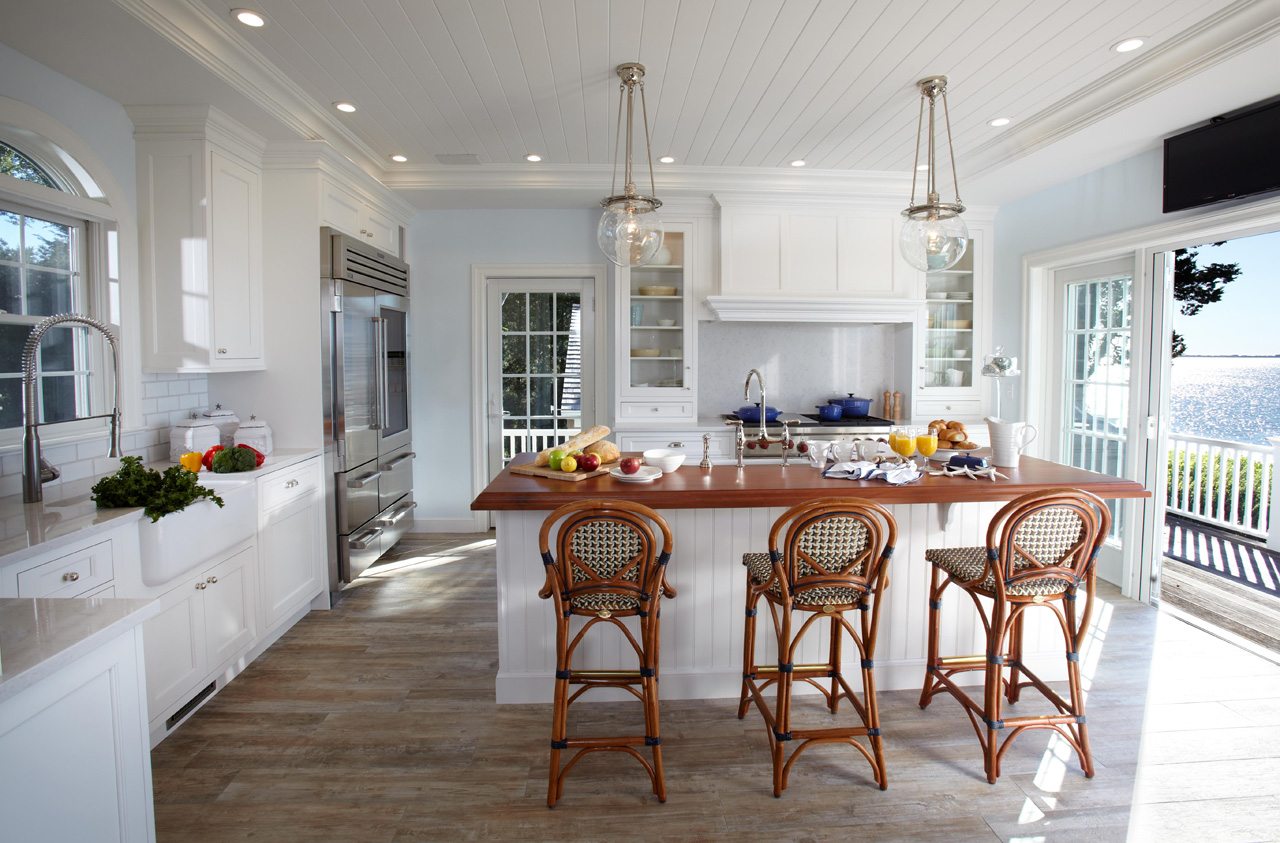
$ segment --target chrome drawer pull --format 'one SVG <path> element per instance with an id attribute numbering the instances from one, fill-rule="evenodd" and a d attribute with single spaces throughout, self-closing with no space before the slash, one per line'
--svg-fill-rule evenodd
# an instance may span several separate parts
<path id="1" fill-rule="evenodd" d="M 206 582 L 210 584 L 215 584 L 219 581 L 216 576 L 208 576 Z"/>
<path id="2" fill-rule="evenodd" d="M 405 461 L 410 460 L 416 457 L 416 453 L 411 451 L 400 455 L 383 465 L 382 467 L 384 471 L 389 471 L 394 469 Z"/>
<path id="3" fill-rule="evenodd" d="M 366 474 L 359 478 L 354 480 L 348 481 L 348 488 L 362 488 L 378 479 L 382 473 L 381 471 L 375 471 Z"/>
<path id="4" fill-rule="evenodd" d="M 417 503 L 412 501 L 401 505 L 395 512 L 381 519 L 382 523 L 389 525 L 393 525 L 397 523 L 417 507 Z"/>
<path id="5" fill-rule="evenodd" d="M 381 536 L 383 532 L 383 528 L 372 528 L 359 538 L 352 537 L 349 541 L 349 547 L 354 550 L 363 550 L 368 549 L 370 543 Z"/>
<path id="6" fill-rule="evenodd" d="M 207 583 L 203 582 L 197 582 L 194 587 L 198 590 L 203 590 L 207 588 Z"/>
<path id="7" fill-rule="evenodd" d="M 286 482 L 285 487 L 286 489 L 293 488 L 297 487 L 299 484 L 299 480 L 293 479 Z"/>
<path id="8" fill-rule="evenodd" d="M 65 582 L 75 582 L 79 580 L 80 576 L 78 572 L 72 571 L 63 574 L 62 579 Z"/>

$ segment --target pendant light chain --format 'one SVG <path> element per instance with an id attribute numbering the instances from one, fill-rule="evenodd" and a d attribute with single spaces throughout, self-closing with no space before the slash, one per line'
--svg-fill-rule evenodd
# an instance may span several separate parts
<path id="1" fill-rule="evenodd" d="M 645 98 L 645 86 L 642 78 L 639 83 L 642 106 L 642 113 L 645 133 L 646 151 L 651 185 L 650 192 L 650 197 L 656 197 L 656 190 L 653 165 L 651 137 L 649 123 L 647 116 L 647 102 Z"/>
<path id="2" fill-rule="evenodd" d="M 926 199 L 927 204 L 937 204 L 938 198 L 936 187 L 936 159 L 935 138 L 936 134 L 935 117 L 935 94 L 928 94 L 929 104 L 928 113 L 929 117 L 928 124 L 928 166 L 927 179 L 928 191 Z"/>
<path id="3" fill-rule="evenodd" d="M 910 205 L 914 206 L 916 203 L 916 192 L 919 169 L 918 170 L 920 151 L 920 138 L 923 126 L 924 101 L 921 97 L 919 104 L 919 109 L 917 127 L 917 131 L 915 134 L 915 151 L 913 159 L 912 187 Z"/>
<path id="4" fill-rule="evenodd" d="M 960 196 L 958 186 L 958 179 L 952 137 L 946 91 L 944 89 L 942 95 L 944 114 L 944 120 L 947 132 L 948 149 L 950 157 L 953 176 L 953 186 L 956 204 L 963 205 L 963 202 Z"/>
<path id="5" fill-rule="evenodd" d="M 616 179 L 618 170 L 617 165 L 622 137 L 622 126 L 623 98 L 622 94 L 625 90 L 625 83 L 620 81 L 620 94 L 618 102 L 617 124 L 615 138 L 614 165 L 612 169 L 612 175 L 610 195 L 617 195 Z"/>
<path id="6" fill-rule="evenodd" d="M 633 167 L 633 137 L 634 115 L 634 80 L 624 80 L 624 85 L 627 110 L 627 124 L 624 193 L 631 194 L 634 190 Z"/>

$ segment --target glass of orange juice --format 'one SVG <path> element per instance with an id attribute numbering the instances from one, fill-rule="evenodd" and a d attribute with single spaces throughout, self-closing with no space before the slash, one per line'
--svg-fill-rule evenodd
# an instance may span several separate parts
<path id="1" fill-rule="evenodd" d="M 927 466 L 928 459 L 934 455 L 938 448 L 938 433 L 937 429 L 931 427 L 926 430 L 921 428 L 917 433 L 915 440 L 916 448 L 921 456 L 925 458 L 924 463 Z"/>
<path id="2" fill-rule="evenodd" d="M 906 460 L 916 453 L 916 444 L 915 429 L 909 426 L 892 426 L 889 436 L 889 444 L 891 449 Z"/>

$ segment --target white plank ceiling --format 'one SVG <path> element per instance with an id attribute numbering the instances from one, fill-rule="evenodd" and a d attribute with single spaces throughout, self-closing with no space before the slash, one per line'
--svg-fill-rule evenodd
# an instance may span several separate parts
<path id="1" fill-rule="evenodd" d="M 987 121 L 1003 116 L 1022 126 L 1231 4 L 1224 0 L 670 0 L 244 0 L 269 18 L 260 31 L 236 27 L 246 41 L 321 104 L 348 99 L 360 109 L 341 121 L 375 151 L 408 155 L 408 167 L 436 168 L 435 154 L 475 153 L 482 163 L 515 164 L 534 151 L 550 164 L 610 164 L 617 94 L 616 63 L 639 60 L 647 66 L 647 95 L 656 156 L 672 155 L 684 166 L 781 167 L 801 157 L 813 168 L 901 172 L 911 168 L 917 104 L 914 80 L 940 72 L 951 77 L 951 115 L 958 159 L 999 133 Z M 1109 47 L 1133 34 L 1147 38 L 1143 50 L 1121 56 Z M 225 0 L 203 0 L 212 12 L 226 16 L 231 5 Z"/>

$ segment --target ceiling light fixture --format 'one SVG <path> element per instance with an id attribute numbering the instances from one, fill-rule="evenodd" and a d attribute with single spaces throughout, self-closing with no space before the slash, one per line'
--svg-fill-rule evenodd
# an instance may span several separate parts
<path id="1" fill-rule="evenodd" d="M 795 167 L 797 168 L 806 166 L 806 161 L 802 159 L 797 159 L 789 162 L 791 167 Z"/>
<path id="2" fill-rule="evenodd" d="M 1117 43 L 1112 46 L 1112 50 L 1118 53 L 1127 53 L 1138 49 L 1144 45 L 1145 41 L 1142 37 L 1130 37 Z"/>
<path id="3" fill-rule="evenodd" d="M 264 26 L 266 21 L 265 16 L 261 13 L 251 9 L 245 8 L 236 8 L 231 10 L 231 13 L 237 21 L 246 26 L 254 28 L 260 28 Z"/>
<path id="4" fill-rule="evenodd" d="M 345 113 L 354 113 L 357 109 L 355 105 L 351 103 L 343 101 L 333 102 L 333 106 L 338 110 Z"/>
<path id="5" fill-rule="evenodd" d="M 404 163 L 408 161 L 408 159 L 405 155 L 401 154 L 394 154 L 390 156 L 391 160 L 397 163 Z"/>
<path id="6" fill-rule="evenodd" d="M 662 245 L 663 229 L 657 210 L 663 204 L 656 196 L 653 175 L 651 144 L 643 79 L 646 69 L 639 63 L 626 63 L 616 66 L 616 72 L 621 81 L 611 194 L 600 202 L 604 210 L 597 228 L 597 242 L 606 257 L 619 266 L 639 266 L 649 263 Z M 650 195 L 642 195 L 637 192 L 633 177 L 633 134 L 634 100 L 637 87 L 640 95 L 646 157 L 650 176 Z M 626 106 L 624 184 L 623 193 L 617 194 L 618 150 L 623 138 L 623 102 Z"/>
<path id="7" fill-rule="evenodd" d="M 541 155 L 534 153 L 529 153 L 524 156 L 527 162 L 536 163 L 540 162 L 543 160 Z"/>
<path id="8" fill-rule="evenodd" d="M 674 157 L 667 155 L 669 156 L 663 156 L 658 159 L 659 163 L 670 164 L 674 163 L 676 159 Z"/>
<path id="9" fill-rule="evenodd" d="M 900 235 L 900 249 L 905 259 L 915 268 L 927 271 L 943 270 L 955 265 L 966 252 L 968 244 L 968 229 L 961 216 L 966 209 L 959 196 L 946 95 L 947 77 L 935 76 L 917 81 L 921 96 L 916 139 L 916 166 L 920 172 L 920 135 L 924 125 L 924 103 L 928 102 L 927 179 L 926 201 L 919 205 L 916 201 L 917 176 L 913 174 L 911 205 L 901 213 L 906 219 Z M 953 178 L 955 202 L 941 203 L 937 187 L 935 106 L 941 97 Z"/>
<path id="10" fill-rule="evenodd" d="M 989 121 L 988 125 L 992 127 L 998 128 L 1006 126 L 1011 123 L 1011 118 L 1003 117 L 998 117 Z"/>

